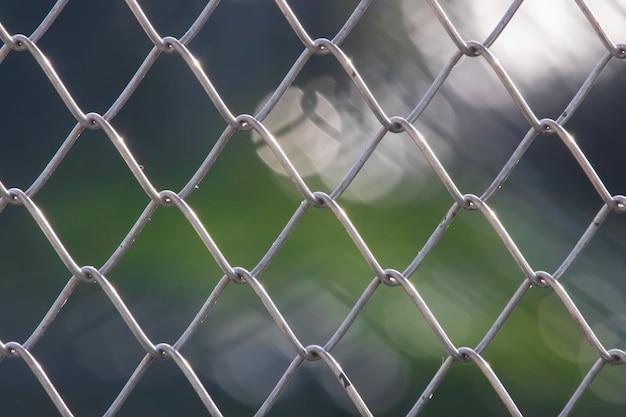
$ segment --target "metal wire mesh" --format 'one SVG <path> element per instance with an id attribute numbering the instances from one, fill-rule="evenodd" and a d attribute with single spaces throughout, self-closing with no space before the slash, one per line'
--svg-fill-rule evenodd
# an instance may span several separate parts
<path id="1" fill-rule="evenodd" d="M 222 416 L 222 412 L 180 351 L 228 285 L 234 283 L 250 286 L 284 336 L 294 348 L 295 357 L 255 415 L 266 415 L 304 361 L 321 361 L 333 372 L 339 384 L 362 416 L 372 415 L 358 391 L 331 353 L 381 284 L 400 288 L 413 302 L 449 356 L 445 360 L 406 416 L 418 415 L 455 362 L 473 362 L 484 375 L 512 417 L 522 415 L 513 398 L 481 355 L 530 288 L 551 288 L 561 301 L 589 344 L 597 352 L 597 358 L 559 414 L 566 417 L 605 365 L 626 364 L 626 353 L 623 349 L 604 347 L 568 294 L 560 279 L 611 213 L 626 213 L 626 196 L 611 194 L 564 126 L 583 101 L 610 60 L 626 58 L 626 45 L 614 43 L 584 0 L 574 0 L 571 5 L 580 9 L 607 50 L 557 120 L 538 119 L 489 48 L 516 13 L 523 0 L 514 0 L 483 42 L 464 40 L 437 0 L 426 0 L 434 14 L 458 49 L 411 112 L 404 117 L 387 115 L 340 46 L 366 11 L 372 0 L 362 0 L 333 39 L 312 39 L 285 0 L 274 1 L 305 48 L 278 87 L 255 115 L 234 115 L 186 45 L 196 36 L 220 2 L 211 0 L 182 37 L 161 37 L 136 0 L 126 0 L 127 5 L 154 46 L 125 88 L 105 114 L 85 113 L 74 99 L 37 43 L 64 9 L 69 0 L 58 0 L 32 35 L 10 34 L 0 23 L 0 63 L 12 52 L 29 52 L 46 75 L 77 123 L 46 167 L 28 189 L 8 188 L 0 182 L 0 212 L 9 204 L 23 206 L 33 218 L 71 275 L 65 287 L 27 340 L 23 342 L 0 342 L 0 358 L 22 358 L 63 416 L 74 416 L 31 351 L 80 283 L 97 284 L 107 296 L 146 354 L 104 415 L 113 416 L 119 411 L 150 365 L 157 359 L 171 359 L 181 370 L 212 417 Z M 234 133 L 255 130 L 278 159 L 304 199 L 262 259 L 250 271 L 230 264 L 185 199 L 212 167 Z M 341 65 L 380 124 L 379 130 L 333 191 L 329 194 L 312 191 L 299 174 L 263 122 L 308 61 L 313 55 L 332 55 Z M 257 278 L 277 253 L 304 213 L 311 208 L 330 210 L 341 224 L 375 275 L 330 339 L 323 345 L 303 345 Z M 111 122 L 132 95 L 161 53 L 178 54 L 188 66 L 226 123 L 226 127 L 211 151 L 193 176 L 179 192 L 156 189 L 138 164 Z M 114 145 L 150 201 L 116 250 L 100 268 L 77 264 L 33 198 L 59 166 L 84 129 L 101 129 Z M 387 134 L 407 132 L 450 195 L 453 204 L 412 262 L 401 271 L 382 267 L 337 201 Z M 106 276 L 125 254 L 154 212 L 161 207 L 176 207 L 186 218 L 224 273 L 191 323 L 174 343 L 155 343 L 149 338 Z M 485 60 L 531 127 L 498 174 L 480 196 L 462 193 L 413 123 L 419 118 L 463 56 Z M 556 135 L 575 159 L 604 204 L 568 255 L 553 273 L 536 270 L 527 261 L 487 202 L 505 181 L 538 135 L 543 133 Z M 461 210 L 477 210 L 487 219 L 523 274 L 524 280 L 475 348 L 455 346 L 409 279 L 439 240 Z"/>

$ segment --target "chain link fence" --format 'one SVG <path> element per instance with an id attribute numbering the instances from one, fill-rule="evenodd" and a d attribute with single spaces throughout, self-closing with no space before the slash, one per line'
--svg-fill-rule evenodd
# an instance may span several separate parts
<path id="1" fill-rule="evenodd" d="M 36 180 L 25 190 L 0 183 L 0 212 L 8 205 L 22 206 L 37 224 L 71 275 L 66 285 L 28 339 L 22 342 L 0 341 L 0 360 L 18 358 L 24 361 L 63 417 L 74 415 L 32 351 L 78 285 L 95 284 L 101 288 L 146 353 L 104 415 L 113 416 L 118 412 L 153 362 L 160 359 L 173 361 L 184 375 L 210 414 L 215 417 L 224 415 L 180 351 L 208 314 L 226 287 L 232 284 L 248 285 L 260 300 L 280 331 L 293 347 L 294 358 L 256 413 L 259 417 L 267 414 L 304 361 L 317 361 L 330 369 L 360 415 L 371 416 L 372 412 L 331 352 L 351 327 L 368 301 L 382 284 L 406 292 L 448 355 L 406 416 L 417 416 L 456 362 L 471 362 L 482 372 L 512 417 L 522 415 L 514 398 L 481 355 L 529 290 L 534 287 L 554 291 L 598 357 L 558 415 L 568 416 L 582 395 L 606 365 L 620 365 L 626 363 L 626 351 L 618 347 L 604 346 L 579 310 L 560 279 L 590 241 L 600 226 L 611 213 L 626 213 L 626 197 L 610 193 L 564 125 L 581 104 L 610 60 L 626 58 L 626 45 L 616 43 L 611 39 L 584 0 L 572 0 L 572 6 L 580 9 L 607 50 L 557 119 L 540 119 L 529 106 L 490 48 L 516 13 L 523 0 L 514 0 L 484 41 L 466 41 L 437 0 L 427 0 L 432 12 L 458 49 L 411 111 L 405 116 L 389 116 L 381 107 L 341 46 L 370 5 L 371 0 L 362 0 L 333 39 L 311 38 L 286 0 L 274 1 L 303 45 L 302 52 L 280 84 L 255 115 L 234 115 L 187 46 L 205 24 L 221 1 L 211 0 L 182 37 L 161 36 L 135 0 L 125 0 L 138 23 L 154 46 L 118 98 L 104 114 L 84 112 L 65 86 L 61 78 L 37 43 L 62 12 L 69 0 L 59 0 L 31 36 L 11 34 L 0 23 L 0 63 L 11 53 L 28 52 L 44 73 L 76 121 L 76 125 Z M 263 122 L 313 55 L 331 55 L 341 65 L 380 124 L 378 131 L 333 191 L 328 194 L 310 189 Z M 257 277 L 277 253 L 302 216 L 310 209 L 327 209 L 333 213 L 370 267 L 374 276 L 330 339 L 323 344 L 304 346 Z M 186 200 L 214 164 L 233 135 L 241 131 L 255 131 L 276 157 L 303 200 L 269 249 L 255 267 L 250 270 L 231 265 Z M 116 250 L 101 267 L 81 266 L 74 259 L 34 199 L 85 129 L 100 129 L 108 137 L 149 199 L 149 203 Z M 226 123 L 226 127 L 211 151 L 192 177 L 180 191 L 157 190 L 114 127 L 113 120 L 132 95 L 162 53 L 178 55 L 187 65 Z M 401 132 L 408 134 L 450 195 L 452 204 L 413 261 L 403 269 L 387 269 L 380 264 L 337 200 L 358 174 L 385 136 Z M 485 60 L 528 123 L 529 129 L 499 173 L 481 195 L 465 194 L 459 189 L 429 145 L 428 140 L 412 125 L 424 111 L 463 56 Z M 128 250 L 156 210 L 169 207 L 179 209 L 224 273 L 191 323 L 174 343 L 156 342 L 149 338 L 107 276 Z M 604 203 L 574 247 L 556 270 L 550 273 L 532 267 L 488 204 L 489 199 L 497 192 L 539 134 L 553 134 L 572 155 Z M 474 348 L 457 346 L 449 337 L 418 291 L 409 279 L 445 233 L 461 210 L 478 210 L 493 228 L 524 277 L 516 291 L 480 342 Z"/>

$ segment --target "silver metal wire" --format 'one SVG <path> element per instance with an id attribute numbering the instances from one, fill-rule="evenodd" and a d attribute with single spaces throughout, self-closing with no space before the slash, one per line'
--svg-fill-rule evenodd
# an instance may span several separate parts
<path id="1" fill-rule="evenodd" d="M 370 410 L 331 352 L 346 333 L 381 283 L 405 292 L 449 355 L 406 415 L 416 417 L 456 362 L 472 362 L 484 375 L 512 416 L 522 416 L 521 411 L 494 371 L 481 355 L 526 293 L 533 287 L 554 291 L 598 357 L 558 416 L 567 416 L 604 366 L 626 364 L 625 349 L 605 347 L 593 331 L 560 280 L 610 213 L 626 213 L 626 196 L 611 194 L 564 126 L 583 101 L 609 61 L 626 58 L 626 46 L 611 39 L 584 0 L 573 0 L 572 4 L 578 6 L 607 50 L 557 120 L 538 118 L 489 48 L 516 13 L 523 0 L 514 0 L 484 42 L 464 40 L 438 0 L 426 0 L 435 16 L 458 49 L 421 99 L 407 116 L 388 116 L 340 45 L 364 14 L 372 0 L 361 0 L 343 26 L 332 39 L 312 39 L 285 0 L 274 1 L 305 48 L 278 87 L 255 115 L 234 115 L 187 46 L 221 1 L 211 0 L 185 34 L 178 38 L 160 35 L 136 0 L 126 0 L 127 5 L 154 46 L 127 85 L 105 114 L 85 113 L 74 99 L 37 42 L 53 24 L 66 5 L 68 0 L 58 0 L 32 35 L 10 34 L 0 22 L 0 64 L 10 52 L 30 52 L 77 123 L 43 171 L 26 190 L 8 187 L 0 182 L 0 213 L 8 204 L 23 206 L 34 220 L 71 275 L 66 285 L 28 339 L 23 342 L 0 342 L 0 358 L 19 358 L 24 361 L 47 393 L 61 415 L 73 416 L 63 398 L 31 352 L 80 282 L 97 284 L 110 300 L 146 354 L 104 415 L 113 416 L 118 412 L 155 359 L 172 360 L 180 369 L 212 417 L 222 416 L 222 412 L 180 351 L 228 285 L 233 282 L 249 286 L 260 300 L 275 323 L 294 349 L 294 358 L 254 416 L 266 415 L 304 361 L 319 361 L 330 369 L 360 415 L 371 416 Z M 310 190 L 263 121 L 312 56 L 333 55 L 382 126 L 330 195 Z M 185 199 L 213 166 L 235 132 L 255 130 L 274 154 L 304 199 L 258 264 L 250 271 L 230 264 Z M 331 338 L 323 346 L 303 345 L 257 277 L 274 257 L 306 211 L 311 208 L 330 209 L 372 270 L 373 277 Z M 176 53 L 187 65 L 226 123 L 226 127 L 211 151 L 190 180 L 180 191 L 157 190 L 139 165 L 111 122 L 136 89 L 161 53 Z M 402 271 L 383 268 L 337 201 L 387 134 L 406 131 L 451 196 L 452 205 L 412 262 Z M 77 264 L 34 199 L 85 129 L 100 129 L 108 137 L 149 199 L 145 209 L 116 250 L 100 268 Z M 413 124 L 423 113 L 463 55 L 485 60 L 531 127 L 501 170 L 481 196 L 461 192 L 423 136 Z M 153 213 L 163 206 L 179 209 L 224 273 L 191 323 L 173 344 L 155 343 L 149 339 L 107 276 L 128 250 Z M 604 204 L 564 261 L 552 274 L 533 269 L 487 202 L 501 186 L 540 133 L 556 135 L 579 165 Z M 477 210 L 486 218 L 519 268 L 523 277 L 519 287 L 478 345 L 473 348 L 456 346 L 409 279 L 436 244 L 461 210 Z"/>

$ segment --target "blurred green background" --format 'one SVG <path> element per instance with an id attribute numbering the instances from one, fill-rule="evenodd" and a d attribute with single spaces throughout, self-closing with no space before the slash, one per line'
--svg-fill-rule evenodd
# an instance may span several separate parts
<path id="1" fill-rule="evenodd" d="M 330 210 L 310 209 L 260 279 L 302 343 L 324 345 L 372 278 L 372 273 Z M 149 201 L 103 132 L 85 131 L 44 188 L 34 198 L 80 265 L 101 265 L 116 248 Z M 226 126 L 183 61 L 176 55 L 162 55 L 113 123 L 158 189 L 178 190 L 189 180 Z M 231 264 L 253 269 L 290 218 L 302 198 L 256 136 L 236 133 L 196 191 L 187 199 Z M 388 134 L 340 202 L 383 268 L 405 269 L 453 202 L 406 134 Z M 222 274 L 188 223 L 176 209 L 159 209 L 109 277 L 152 341 L 173 343 L 192 319 Z M 230 285 L 182 351 L 225 416 L 253 415 L 296 354 L 249 287 Z M 266 122 L 312 190 L 331 191 L 379 127 L 334 58 L 313 56 Z M 398 416 L 407 414 L 445 357 L 445 352 L 401 288 L 380 288 L 333 353 L 376 416 Z M 524 278 L 482 215 L 463 211 L 411 279 L 457 347 L 476 345 Z M 480 59 L 463 59 L 417 124 L 463 192 L 481 194 L 529 128 L 494 75 Z M 490 203 L 535 270 L 553 271 L 562 261 L 602 204 L 574 161 L 554 136 L 540 136 Z M 102 416 L 145 353 L 98 286 L 80 285 L 33 351 L 71 409 L 79 416 Z M 556 296 L 549 290 L 531 289 L 484 354 L 523 413 L 530 416 L 556 416 L 596 357 Z M 526 1 L 493 48 L 538 116 L 557 118 L 603 53 L 603 47 L 572 1 Z M 190 46 L 234 114 L 253 113 L 280 82 L 303 48 L 272 1 L 224 0 Z M 389 115 L 409 113 L 455 48 L 423 0 L 374 1 L 343 47 Z M 71 1 L 39 43 L 83 110 L 106 112 L 152 46 L 123 1 Z M 0 67 L 0 180 L 9 187 L 28 188 L 76 123 L 28 52 L 10 54 Z M 26 341 L 68 279 L 68 273 L 24 207 L 8 207 L 0 216 L 0 341 Z M 613 213 L 562 281 L 606 347 L 623 347 L 626 340 L 624 219 Z M 594 89 L 567 126 L 614 195 L 625 191 L 623 126 L 626 86 L 623 62 L 611 61 Z M 186 380 L 170 361 L 155 362 L 121 409 L 119 416 L 198 416 L 207 414 Z M 356 413 L 327 369 L 320 362 L 304 364 L 271 412 L 272 416 L 342 416 Z M 507 412 L 475 365 L 456 364 L 425 409 L 423 416 L 501 416 Z M 0 414 L 8 416 L 56 416 L 50 400 L 22 361 L 5 360 L 0 363 Z M 607 366 L 582 398 L 573 415 L 622 416 L 626 411 L 626 368 Z M 357 4 L 347 0 L 291 1 L 291 6 L 313 37 L 333 37 Z M 508 6 L 506 1 L 465 2 L 442 1 L 466 39 L 484 38 Z M 204 6 L 202 0 L 140 2 L 162 36 L 183 34 Z M 54 2 L 6 0 L 0 4 L 0 20 L 11 33 L 31 33 Z M 617 1 L 594 6 L 615 39 L 624 39 L 626 12 Z"/>

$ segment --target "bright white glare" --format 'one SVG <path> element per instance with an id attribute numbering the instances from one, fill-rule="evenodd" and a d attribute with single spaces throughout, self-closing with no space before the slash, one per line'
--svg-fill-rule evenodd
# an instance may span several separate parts
<path id="1" fill-rule="evenodd" d="M 349 88 L 336 89 L 338 80 L 323 76 L 304 86 L 290 88 L 264 122 L 303 178 L 319 178 L 330 190 L 336 186 L 359 157 L 381 125 L 347 79 L 341 79 Z M 572 0 L 525 0 L 491 49 L 533 108 L 532 94 L 551 88 L 564 88 L 573 95 L 584 79 L 605 52 L 603 45 L 582 13 Z M 357 54 L 355 64 L 385 112 L 390 115 L 406 115 L 416 104 L 438 74 L 457 50 L 426 3 L 412 0 L 400 0 L 402 22 L 387 28 L 390 37 L 408 32 L 413 44 L 404 48 L 416 48 L 418 58 L 399 59 L 392 76 L 388 73 L 389 67 L 374 50 Z M 451 147 L 455 141 L 462 141 L 465 135 L 460 126 L 464 115 L 455 111 L 449 103 L 460 100 L 485 110 L 488 120 L 509 120 L 518 113 L 511 99 L 480 57 L 459 63 L 445 83 L 446 94 L 437 94 L 415 123 L 446 168 L 452 156 Z M 401 135 L 387 134 L 343 196 L 347 199 L 366 203 L 383 202 L 400 204 L 418 194 L 424 200 L 436 179 L 423 157 L 408 138 L 398 139 Z M 484 40 L 505 13 L 510 3 L 506 0 L 459 1 L 441 0 L 441 4 L 463 37 L 468 40 Z M 611 37 L 617 42 L 626 37 L 626 27 L 623 23 L 626 4 L 617 0 L 607 1 L 589 1 L 590 6 Z M 259 157 L 278 174 L 286 174 L 268 147 L 260 143 L 258 150 Z M 262 139 L 254 134 L 253 140 L 259 144 Z"/>
<path id="2" fill-rule="evenodd" d="M 290 87 L 264 122 L 303 178 L 317 177 L 330 189 L 336 187 L 371 142 L 381 125 L 354 88 L 340 94 L 336 93 L 336 81 L 328 76 L 307 84 L 304 88 Z M 379 201 L 386 197 L 404 181 L 408 181 L 413 190 L 424 189 L 426 173 L 430 174 L 430 168 L 416 146 L 407 136 L 388 133 L 383 139 L 344 194 L 345 199 L 363 202 Z M 408 112 L 407 105 L 402 101 L 400 92 L 408 87 L 400 80 L 385 80 L 385 88 L 375 96 L 383 108 L 391 114 L 404 114 Z M 429 117 L 425 115 L 416 125 L 425 136 L 439 157 L 445 159 L 450 152 L 438 133 L 430 128 Z M 257 152 L 261 159 L 278 174 L 286 175 L 270 148 L 263 144 L 260 136 L 254 132 L 253 141 L 260 144 Z M 431 102 L 432 112 L 439 120 L 446 119 L 448 126 L 455 126 L 455 117 L 450 106 L 442 96 Z M 417 71 L 417 66 L 407 64 L 404 71 Z M 419 85 L 414 87 L 424 91 L 428 87 L 418 81 Z M 368 79 L 368 83 L 377 84 L 383 80 Z M 447 132 L 452 136 L 453 128 Z"/>
<path id="3" fill-rule="evenodd" d="M 575 2 L 571 0 L 525 0 L 491 48 L 492 51 L 524 94 L 538 88 L 550 88 L 550 80 L 580 84 L 606 50 Z M 417 49 L 426 59 L 426 64 L 433 73 L 438 73 L 457 50 L 450 39 L 425 3 L 418 8 L 413 0 L 403 0 L 403 15 Z M 464 39 L 483 41 L 497 24 L 512 2 L 506 0 L 456 1 L 440 1 L 440 3 Z M 477 65 L 466 65 L 462 72 L 449 79 L 449 89 L 468 101 L 477 105 L 500 106 L 503 100 L 509 98 L 504 94 L 485 94 L 485 69 Z M 619 0 L 588 1 L 592 10 L 615 42 L 626 37 L 626 29 L 623 23 L 626 10 L 626 3 Z"/>
<path id="4" fill-rule="evenodd" d="M 340 116 L 332 104 L 322 95 L 314 91 L 306 92 L 296 87 L 292 87 L 287 90 L 282 98 L 264 122 L 265 126 L 270 130 L 299 173 L 304 178 L 320 173 L 331 164 L 338 154 L 340 147 L 338 139 L 342 124 Z M 286 176 L 286 173 L 269 147 L 264 143 L 258 147 L 257 152 L 263 162 L 276 172 Z M 255 132 L 252 139 L 256 143 L 262 142 L 262 137 Z"/>

